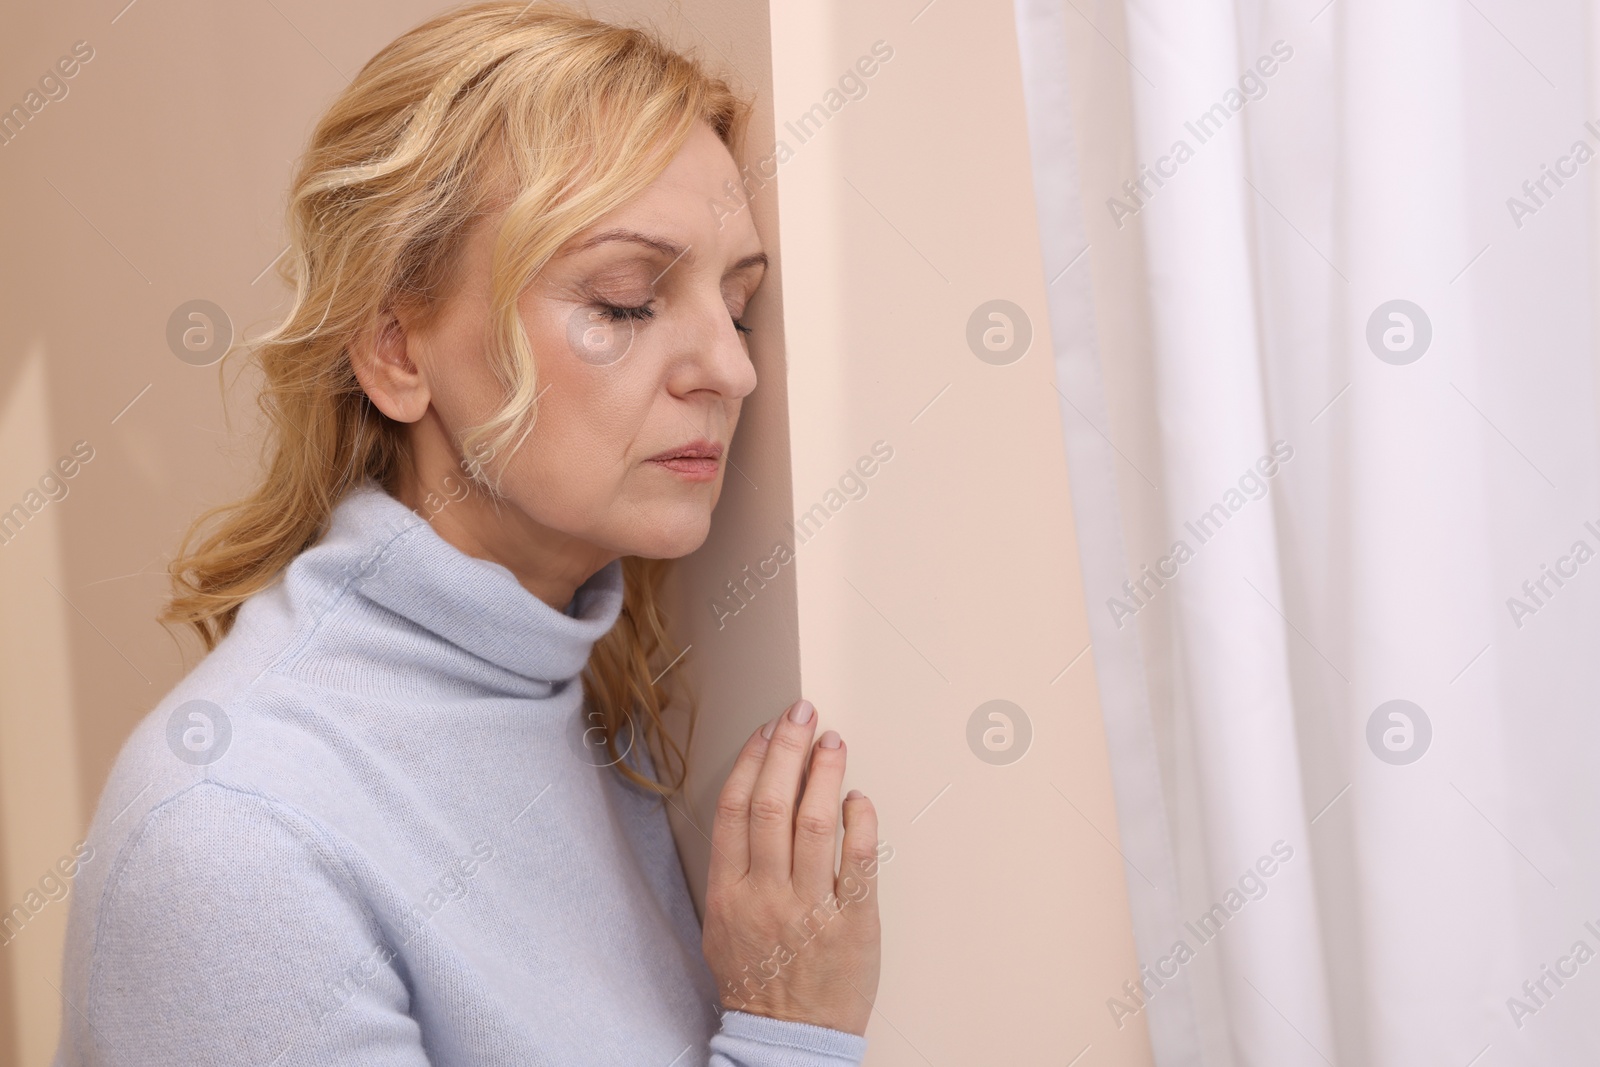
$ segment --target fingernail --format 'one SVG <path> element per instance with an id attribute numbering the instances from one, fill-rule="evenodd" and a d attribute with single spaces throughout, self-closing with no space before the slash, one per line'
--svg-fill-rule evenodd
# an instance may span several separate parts
<path id="1" fill-rule="evenodd" d="M 814 708 L 808 700 L 802 699 L 790 710 L 790 719 L 797 724 L 803 724 L 810 721 Z"/>
<path id="2" fill-rule="evenodd" d="M 846 795 L 846 799 L 855 799 L 864 797 L 864 794 L 858 789 L 851 789 Z"/>
<path id="3" fill-rule="evenodd" d="M 835 731 L 831 729 L 824 732 L 819 741 L 820 747 L 824 748 L 835 749 L 840 747 L 841 742 L 840 735 Z"/>
<path id="4" fill-rule="evenodd" d="M 763 738 L 770 740 L 779 718 L 775 718 L 767 723 L 762 729 L 761 733 Z"/>

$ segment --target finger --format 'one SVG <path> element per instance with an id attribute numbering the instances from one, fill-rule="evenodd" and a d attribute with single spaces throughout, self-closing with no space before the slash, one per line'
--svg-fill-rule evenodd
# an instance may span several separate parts
<path id="1" fill-rule="evenodd" d="M 839 826 L 839 795 L 844 775 L 847 755 L 842 740 L 834 730 L 825 731 L 812 753 L 809 775 L 799 804 L 795 825 L 792 879 L 796 890 L 808 904 L 824 900 L 835 889 L 836 871 L 835 859 Z"/>
<path id="2" fill-rule="evenodd" d="M 732 884 L 744 878 L 750 868 L 749 834 L 749 815 L 752 792 L 769 743 L 761 734 L 765 722 L 747 740 L 736 757 L 734 764 L 720 792 L 714 815 L 711 839 L 712 849 L 707 884 L 714 885 Z"/>
<path id="3" fill-rule="evenodd" d="M 835 890 L 840 900 L 850 904 L 841 910 L 850 916 L 849 921 L 874 925 L 878 922 L 877 874 L 879 863 L 877 844 L 878 820 L 872 801 L 854 789 L 843 802 L 844 835 L 840 871 Z"/>
<path id="4" fill-rule="evenodd" d="M 800 774 L 808 757 L 817 717 L 810 702 L 801 699 L 778 719 L 754 785 L 749 808 L 750 879 L 767 885 L 788 884 L 791 876 L 795 802 Z M 796 721 L 796 715 L 804 716 L 804 721 Z"/>

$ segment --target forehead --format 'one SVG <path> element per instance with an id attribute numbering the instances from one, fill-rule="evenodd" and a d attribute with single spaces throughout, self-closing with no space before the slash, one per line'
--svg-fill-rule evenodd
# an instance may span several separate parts
<path id="1" fill-rule="evenodd" d="M 741 254 L 760 250 L 759 239 L 749 212 L 729 209 L 743 199 L 739 171 L 727 147 L 705 122 L 696 123 L 687 139 L 662 173 L 636 197 L 612 210 L 569 242 L 568 253 L 605 243 L 619 231 L 632 231 L 657 237 L 665 243 L 656 249 L 672 256 L 689 247 L 687 258 L 692 258 L 696 247 Z M 635 242 L 635 247 L 644 250 L 646 244 Z"/>
<path id="2" fill-rule="evenodd" d="M 720 187 L 722 181 L 737 177 L 737 168 L 727 147 L 706 122 L 701 121 L 694 124 L 685 140 L 665 169 L 646 190 L 646 194 L 653 192 L 668 194 L 680 191 L 703 191 L 706 182 Z"/>

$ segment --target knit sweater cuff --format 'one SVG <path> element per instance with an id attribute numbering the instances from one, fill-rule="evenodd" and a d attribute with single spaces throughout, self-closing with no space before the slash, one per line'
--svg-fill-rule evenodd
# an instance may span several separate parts
<path id="1" fill-rule="evenodd" d="M 721 1016 L 721 1026 L 710 1042 L 711 1067 L 859 1067 L 867 1047 L 867 1037 L 812 1024 L 785 1020 L 728 1009 Z"/>

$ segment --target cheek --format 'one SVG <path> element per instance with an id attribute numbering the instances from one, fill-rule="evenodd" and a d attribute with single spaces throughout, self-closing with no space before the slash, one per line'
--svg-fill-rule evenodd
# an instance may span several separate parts
<path id="1" fill-rule="evenodd" d="M 517 456 L 517 465 L 539 499 L 560 503 L 564 508 L 596 519 L 622 491 L 633 464 L 635 445 L 649 407 L 649 391 L 617 367 L 599 369 L 571 365 L 576 362 L 562 352 L 545 359 L 538 388 L 543 391 L 537 422 Z"/>
<path id="2" fill-rule="evenodd" d="M 619 474 L 624 432 L 617 405 L 601 391 L 577 389 L 570 385 L 550 383 L 550 388 L 541 401 L 538 418 L 519 457 L 527 459 L 539 474 L 543 489 L 577 496 L 610 485 Z"/>

